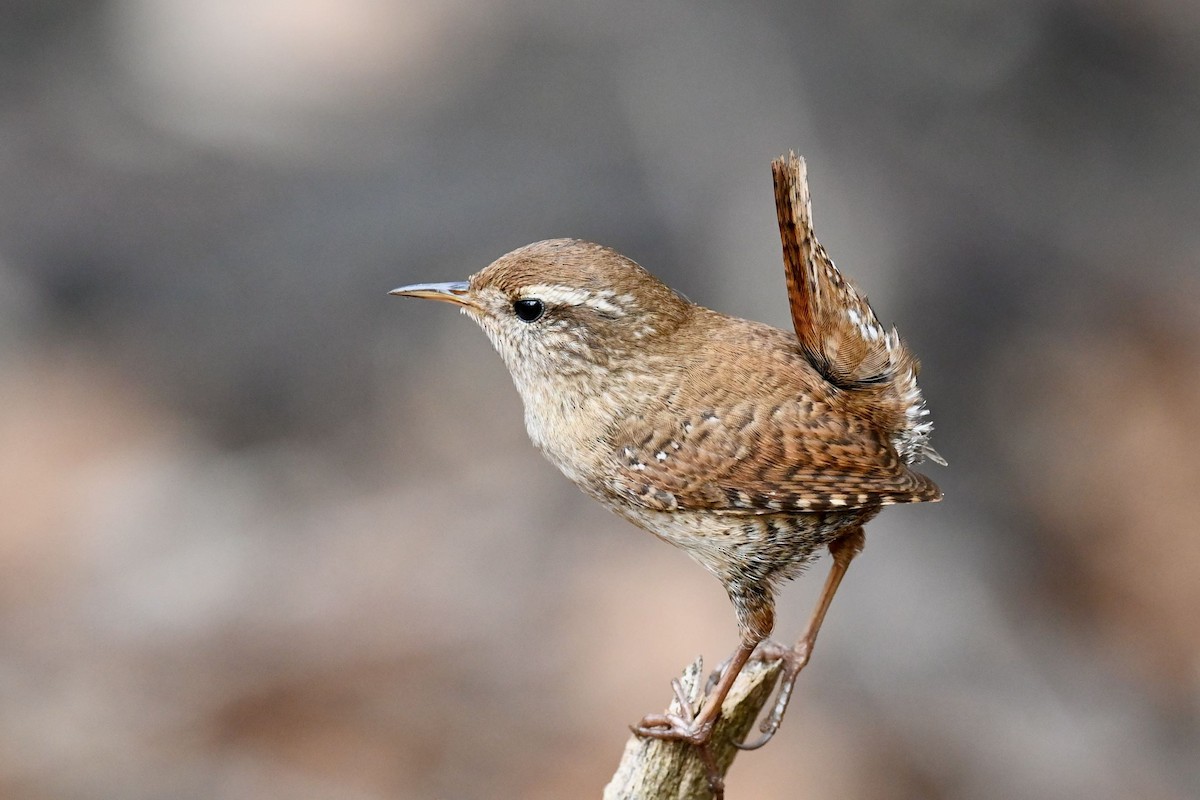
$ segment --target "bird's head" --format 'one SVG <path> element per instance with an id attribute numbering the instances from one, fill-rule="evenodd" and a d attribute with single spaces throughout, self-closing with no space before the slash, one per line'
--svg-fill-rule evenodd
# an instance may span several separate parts
<path id="1" fill-rule="evenodd" d="M 463 282 L 409 285 L 392 290 L 391 294 L 444 301 L 457 305 L 484 329 L 522 390 L 523 383 L 594 377 L 621 368 L 623 361 L 681 326 L 694 306 L 634 262 L 609 248 L 580 240 L 558 239 L 534 243 L 508 253 Z"/>

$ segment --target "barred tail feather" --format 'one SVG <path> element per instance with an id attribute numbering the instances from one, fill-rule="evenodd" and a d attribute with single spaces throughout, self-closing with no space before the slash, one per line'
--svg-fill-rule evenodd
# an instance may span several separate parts
<path id="1" fill-rule="evenodd" d="M 832 384 L 843 390 L 864 392 L 873 395 L 869 404 L 884 429 L 891 431 L 894 447 L 906 463 L 918 463 L 927 457 L 938 463 L 946 463 L 928 443 L 932 427 L 916 378 L 920 367 L 893 327 L 889 332 L 880 323 L 867 298 L 839 272 L 813 233 L 810 197 L 804 160 L 790 154 L 775 160 L 772 165 L 777 209 L 792 320 L 801 346 L 810 362 Z"/>

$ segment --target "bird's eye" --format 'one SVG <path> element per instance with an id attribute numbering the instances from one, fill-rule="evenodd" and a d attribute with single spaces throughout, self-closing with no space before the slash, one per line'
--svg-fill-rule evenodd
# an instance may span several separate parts
<path id="1" fill-rule="evenodd" d="M 513 309 L 515 314 L 524 322 L 531 323 L 541 318 L 544 313 L 545 309 L 543 302 L 537 299 L 518 299 L 513 304 Z"/>

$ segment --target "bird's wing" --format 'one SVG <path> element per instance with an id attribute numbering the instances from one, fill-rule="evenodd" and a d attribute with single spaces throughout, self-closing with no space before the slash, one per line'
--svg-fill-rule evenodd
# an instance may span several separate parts
<path id="1" fill-rule="evenodd" d="M 942 493 L 930 479 L 909 469 L 881 435 L 859 418 L 835 412 L 827 403 L 806 398 L 773 405 L 751 399 L 714 411 L 679 416 L 672 425 L 662 426 L 663 416 L 656 413 L 654 425 L 637 416 L 620 422 L 606 444 L 612 448 L 607 472 L 610 491 L 622 500 L 655 510 L 705 510 L 723 513 L 759 514 L 816 511 L 938 500 Z"/>

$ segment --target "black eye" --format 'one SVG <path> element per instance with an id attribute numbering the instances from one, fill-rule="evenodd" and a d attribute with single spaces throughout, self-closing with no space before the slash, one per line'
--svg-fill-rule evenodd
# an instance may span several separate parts
<path id="1" fill-rule="evenodd" d="M 522 299 L 514 301 L 513 305 L 514 313 L 523 321 L 531 323 L 537 320 L 543 315 L 545 310 L 543 302 L 537 299 Z"/>

